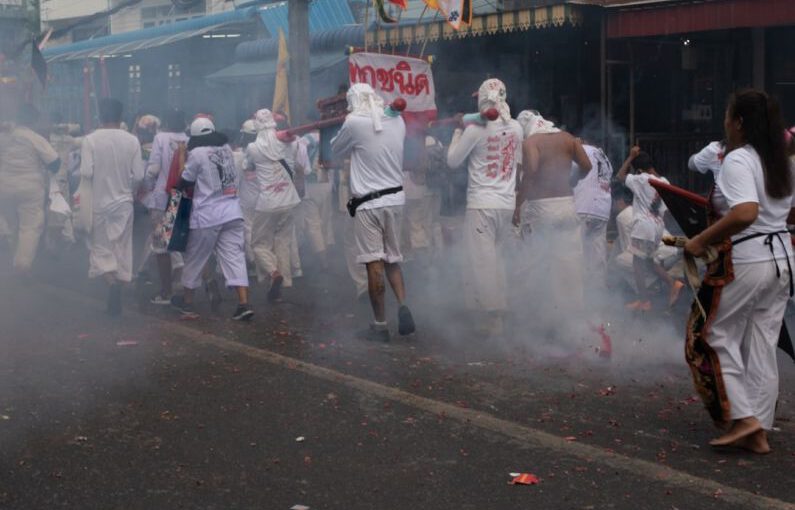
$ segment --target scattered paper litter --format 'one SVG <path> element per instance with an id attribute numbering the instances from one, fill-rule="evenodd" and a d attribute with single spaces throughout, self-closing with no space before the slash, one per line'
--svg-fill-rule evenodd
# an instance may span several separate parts
<path id="1" fill-rule="evenodd" d="M 116 342 L 117 347 L 133 346 L 138 345 L 138 341 L 128 340 L 123 340 Z"/>
<path id="2" fill-rule="evenodd" d="M 292 510 L 310 510 L 310 507 L 304 505 L 296 504 L 289 509 Z"/>
<path id="3" fill-rule="evenodd" d="M 294 440 L 297 442 L 303 442 L 305 441 L 305 437 L 303 436 L 299 436 Z"/>

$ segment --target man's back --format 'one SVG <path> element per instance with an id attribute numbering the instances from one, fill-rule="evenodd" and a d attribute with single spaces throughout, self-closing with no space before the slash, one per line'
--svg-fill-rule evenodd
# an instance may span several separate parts
<path id="1" fill-rule="evenodd" d="M 383 130 L 379 132 L 375 131 L 370 117 L 351 114 L 347 118 L 340 132 L 332 142 L 335 153 L 341 156 L 351 155 L 351 191 L 354 196 L 360 197 L 372 192 L 403 185 L 403 154 L 406 128 L 402 117 L 381 117 Z M 403 204 L 405 199 L 403 192 L 392 195 L 388 195 L 361 205 L 359 209 L 364 209 Z"/>
<path id="2" fill-rule="evenodd" d="M 44 166 L 58 159 L 58 155 L 46 139 L 42 137 L 27 127 L 19 126 L 14 128 L 0 132 L 0 179 L 9 181 L 3 185 L 11 185 L 25 183 L 43 186 L 45 173 Z"/>
<path id="3" fill-rule="evenodd" d="M 93 207 L 96 212 L 101 212 L 118 204 L 133 201 L 133 189 L 143 177 L 144 165 L 142 160 L 140 144 L 134 136 L 120 129 L 107 129 L 101 128 L 87 136 L 83 143 L 82 151 L 81 174 L 92 177 L 93 199 Z"/>
<path id="4" fill-rule="evenodd" d="M 569 180 L 572 163 L 577 163 L 589 169 L 590 165 L 582 165 L 577 159 L 587 158 L 584 152 L 580 155 L 581 146 L 573 136 L 568 133 L 562 131 L 556 133 L 536 134 L 529 137 L 525 142 L 529 171 L 534 173 L 530 176 L 532 182 L 528 190 L 527 199 L 531 200 L 557 197 L 572 196 Z"/>

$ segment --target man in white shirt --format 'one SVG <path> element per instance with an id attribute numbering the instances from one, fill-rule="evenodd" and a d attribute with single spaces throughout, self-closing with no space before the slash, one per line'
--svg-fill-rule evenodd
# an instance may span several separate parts
<path id="1" fill-rule="evenodd" d="M 585 289 L 605 289 L 606 279 L 607 249 L 606 233 L 612 206 L 611 189 L 610 185 L 613 174 L 613 167 L 605 154 L 600 148 L 586 144 L 582 146 L 592 166 L 592 171 L 587 173 L 585 177 L 578 181 L 573 190 L 575 209 L 580 222 L 581 237 L 585 271 L 584 276 Z M 575 163 L 573 170 L 578 174 L 583 173 Z"/>
<path id="2" fill-rule="evenodd" d="M 172 301 L 187 317 L 195 317 L 196 313 L 193 307 L 193 293 L 202 283 L 202 274 L 209 259 L 214 253 L 222 270 L 227 286 L 235 289 L 238 296 L 238 305 L 233 315 L 233 320 L 244 321 L 251 319 L 253 312 L 248 303 L 248 278 L 245 257 L 245 228 L 237 190 L 239 178 L 233 155 L 226 136 L 216 132 L 213 122 L 207 118 L 197 118 L 191 123 L 188 158 L 177 189 L 184 190 L 192 186 L 194 190 L 190 221 L 190 230 L 182 275 L 183 297 Z"/>
<path id="3" fill-rule="evenodd" d="M 122 103 L 115 99 L 106 98 L 100 101 L 99 108 L 101 127 L 84 138 L 81 153 L 81 178 L 91 182 L 91 194 L 93 198 L 91 231 L 89 243 L 90 255 L 89 277 L 101 277 L 110 285 L 107 312 L 112 315 L 119 315 L 121 311 L 121 284 L 130 282 L 132 277 L 132 263 L 133 193 L 145 175 L 140 145 L 136 137 L 121 129 Z"/>
<path id="4" fill-rule="evenodd" d="M 664 233 L 664 215 L 667 209 L 657 191 L 650 185 L 650 181 L 655 180 L 670 183 L 667 179 L 658 174 L 649 155 L 641 151 L 639 147 L 633 146 L 616 179 L 626 185 L 633 194 L 633 224 L 630 242 L 630 249 L 633 255 L 633 266 L 636 279 L 637 300 L 627 304 L 627 309 L 646 312 L 651 310 L 652 306 L 646 284 L 647 278 L 652 275 L 656 275 L 667 284 L 670 290 L 669 297 L 669 305 L 673 305 L 677 300 L 685 284 L 670 277 L 663 267 L 653 259 Z M 630 168 L 636 169 L 637 174 L 629 174 Z"/>
<path id="5" fill-rule="evenodd" d="M 389 335 L 385 314 L 385 274 L 400 306 L 398 314 L 398 330 L 401 335 L 413 334 L 415 326 L 410 310 L 405 304 L 405 287 L 399 263 L 403 260 L 400 248 L 401 225 L 405 195 L 402 190 L 403 178 L 403 156 L 406 128 L 402 117 L 385 113 L 383 101 L 368 84 L 357 83 L 349 89 L 347 95 L 349 113 L 338 133 L 331 143 L 335 155 L 341 159 L 349 156 L 351 160 L 350 187 L 352 198 L 350 204 L 354 218 L 354 236 L 358 263 L 367 265 L 368 290 L 375 317 L 370 333 L 374 339 L 389 340 Z"/>
<path id="6" fill-rule="evenodd" d="M 45 209 L 48 174 L 54 174 L 60 168 L 60 159 L 50 143 L 33 130 L 39 119 L 39 113 L 32 105 L 26 104 L 20 108 L 17 118 L 17 126 L 5 125 L 0 128 L 0 213 L 10 230 L 16 230 L 16 242 L 13 264 L 15 270 L 20 273 L 28 273 L 31 268 L 45 224 Z"/>
<path id="7" fill-rule="evenodd" d="M 168 202 L 170 190 L 165 189 L 173 158 L 180 144 L 187 144 L 188 138 L 185 132 L 186 124 L 184 112 L 177 110 L 171 110 L 165 115 L 164 129 L 155 135 L 152 144 L 147 166 L 144 184 L 147 192 L 142 202 L 148 209 L 152 227 L 155 232 L 162 222 Z M 154 304 L 169 305 L 172 294 L 172 270 L 183 266 L 181 253 L 167 251 L 167 242 L 155 235 L 151 235 L 149 239 L 150 243 L 144 259 L 148 258 L 150 252 L 155 254 L 161 287 L 159 293 L 149 301 Z M 145 264 L 147 260 L 142 260 L 141 267 Z"/>
<path id="8" fill-rule="evenodd" d="M 293 179 L 303 179 L 303 169 L 296 168 L 293 143 L 286 143 L 277 138 L 276 123 L 271 112 L 266 109 L 261 109 L 255 114 L 254 123 L 258 133 L 255 141 L 247 146 L 245 151 L 248 171 L 256 171 L 256 183 L 258 194 L 252 221 L 252 234 L 251 243 L 260 279 L 269 278 L 270 284 L 268 299 L 274 301 L 279 299 L 282 286 L 292 286 L 291 247 L 294 235 L 294 220 L 295 208 L 301 202 Z"/>
<path id="9" fill-rule="evenodd" d="M 455 169 L 468 160 L 468 182 L 464 237 L 468 264 L 465 274 L 466 304 L 470 310 L 487 313 L 481 324 L 484 333 L 499 336 L 503 331 L 503 319 L 508 307 L 505 267 L 506 263 L 505 256 L 506 244 L 511 233 L 511 214 L 516 204 L 516 186 L 517 168 L 522 162 L 522 128 L 516 120 L 512 119 L 507 102 L 507 93 L 504 83 L 497 79 L 490 79 L 483 82 L 478 91 L 478 109 L 482 112 L 491 108 L 498 109 L 499 117 L 484 124 L 471 124 L 463 130 L 456 128 L 448 150 L 447 165 Z"/>

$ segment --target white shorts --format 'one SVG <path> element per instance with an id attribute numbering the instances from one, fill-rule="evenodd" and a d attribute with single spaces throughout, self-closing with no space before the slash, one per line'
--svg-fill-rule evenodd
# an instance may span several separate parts
<path id="1" fill-rule="evenodd" d="M 403 260 L 400 248 L 400 239 L 402 226 L 403 206 L 388 206 L 371 209 L 358 210 L 354 219 L 354 229 L 356 253 L 356 263 L 363 264 L 382 260 L 388 263 L 397 263 Z"/>
<path id="2" fill-rule="evenodd" d="M 248 277 L 245 256 L 245 231 L 243 219 L 238 219 L 216 226 L 190 230 L 187 247 L 184 256 L 184 265 L 182 275 L 182 286 L 187 289 L 196 289 L 202 284 L 202 272 L 210 257 L 214 253 L 221 268 L 228 287 L 248 287 Z"/>

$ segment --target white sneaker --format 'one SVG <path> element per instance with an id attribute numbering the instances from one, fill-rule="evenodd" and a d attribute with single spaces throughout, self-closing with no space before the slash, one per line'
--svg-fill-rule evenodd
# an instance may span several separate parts
<path id="1" fill-rule="evenodd" d="M 160 296 L 159 294 L 150 299 L 150 303 L 156 305 L 163 305 L 163 306 L 172 304 L 171 299 L 169 296 L 168 298 Z"/>

